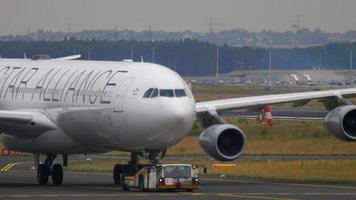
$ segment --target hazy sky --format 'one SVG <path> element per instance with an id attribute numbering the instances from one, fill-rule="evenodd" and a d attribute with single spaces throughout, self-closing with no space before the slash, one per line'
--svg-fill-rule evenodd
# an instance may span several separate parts
<path id="1" fill-rule="evenodd" d="M 118 29 L 147 30 L 150 25 L 153 30 L 180 31 L 188 30 L 208 32 L 208 17 L 217 18 L 223 29 L 242 28 L 252 31 L 258 31 L 264 29 L 281 31 L 290 30 L 291 24 L 296 23 L 297 15 L 300 15 L 301 27 L 318 28 L 324 31 L 333 32 L 342 32 L 352 29 L 356 29 L 356 0 L 351 0 L 0 0 L 0 34 L 17 33 L 25 33 L 27 29 L 34 30 L 39 28 L 55 30 L 67 30 L 70 22 L 72 31 L 87 29 L 114 29 L 117 24 Z"/>

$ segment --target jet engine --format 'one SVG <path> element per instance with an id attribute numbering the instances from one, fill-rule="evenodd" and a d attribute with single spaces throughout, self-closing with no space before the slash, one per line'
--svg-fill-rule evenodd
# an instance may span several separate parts
<path id="1" fill-rule="evenodd" d="M 214 158 L 221 161 L 231 161 L 236 159 L 243 153 L 245 148 L 246 140 L 244 133 L 238 128 L 232 125 L 228 124 L 217 124 L 209 127 L 203 131 L 199 138 L 199 145 L 203 148 L 205 152 Z"/>
<path id="2" fill-rule="evenodd" d="M 327 129 L 333 134 L 340 139 L 346 141 L 355 141 L 356 139 L 356 106 L 354 105 L 348 105 L 346 106 L 342 106 L 334 108 L 334 109 L 327 114 L 324 120 L 324 124 Z"/>

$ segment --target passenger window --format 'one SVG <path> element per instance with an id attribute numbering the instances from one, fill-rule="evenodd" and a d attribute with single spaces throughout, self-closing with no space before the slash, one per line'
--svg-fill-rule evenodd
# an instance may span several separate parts
<path id="1" fill-rule="evenodd" d="M 159 89 L 155 88 L 152 93 L 150 97 L 150 98 L 154 98 L 158 96 L 158 90 Z"/>
<path id="2" fill-rule="evenodd" d="M 143 98 L 149 98 L 150 97 L 153 90 L 153 88 L 148 89 L 145 93 L 144 92 Z"/>
<path id="3" fill-rule="evenodd" d="M 174 92 L 176 97 L 183 97 L 187 96 L 185 90 L 183 89 L 175 89 Z"/>
<path id="4" fill-rule="evenodd" d="M 174 94 L 173 90 L 167 89 L 161 89 L 160 92 L 160 96 L 163 97 L 174 97 Z"/>

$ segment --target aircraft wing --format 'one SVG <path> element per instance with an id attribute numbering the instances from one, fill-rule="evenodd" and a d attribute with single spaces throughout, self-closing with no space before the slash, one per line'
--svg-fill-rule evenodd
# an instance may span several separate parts
<path id="1" fill-rule="evenodd" d="M 57 128 L 56 126 L 44 112 L 40 110 L 11 111 L 0 110 L 0 132 L 20 138 L 29 139 L 37 137 L 46 131 L 51 130 Z"/>
<path id="2" fill-rule="evenodd" d="M 320 91 L 302 92 L 294 93 L 278 94 L 257 96 L 226 99 L 210 101 L 200 102 L 196 103 L 196 111 L 198 115 L 217 111 L 216 112 L 228 110 L 233 110 L 247 108 L 263 108 L 264 105 L 270 105 L 284 103 L 293 103 L 297 106 L 299 105 L 303 105 L 309 102 L 310 100 L 319 99 L 325 103 L 327 103 L 325 107 L 330 106 L 329 110 L 333 109 L 337 103 L 337 105 L 341 105 L 352 104 L 342 97 L 349 97 L 356 96 L 356 88 L 351 88 L 347 89 L 343 89 L 331 90 Z"/>

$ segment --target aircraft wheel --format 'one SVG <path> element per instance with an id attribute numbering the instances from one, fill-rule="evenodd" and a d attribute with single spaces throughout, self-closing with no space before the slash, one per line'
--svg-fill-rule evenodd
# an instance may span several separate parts
<path id="1" fill-rule="evenodd" d="M 63 169 L 61 165 L 59 164 L 54 164 L 53 168 L 52 169 L 52 180 L 53 184 L 58 185 L 62 184 L 63 178 Z"/>
<path id="2" fill-rule="evenodd" d="M 141 191 L 145 191 L 144 184 L 144 177 L 141 175 L 140 174 L 138 184 L 139 188 Z"/>
<path id="3" fill-rule="evenodd" d="M 113 176 L 114 182 L 116 185 L 120 185 L 121 182 L 120 177 L 121 179 L 122 167 L 120 164 L 116 164 L 113 171 Z"/>
<path id="4" fill-rule="evenodd" d="M 50 173 L 50 169 L 48 165 L 46 164 L 40 164 L 37 169 L 37 181 L 39 185 L 45 185 L 47 184 Z"/>
<path id="5" fill-rule="evenodd" d="M 129 191 L 129 188 L 127 184 L 126 186 L 125 179 L 125 175 L 126 174 L 122 173 L 120 179 L 121 177 L 121 186 L 124 192 L 125 191 Z"/>

